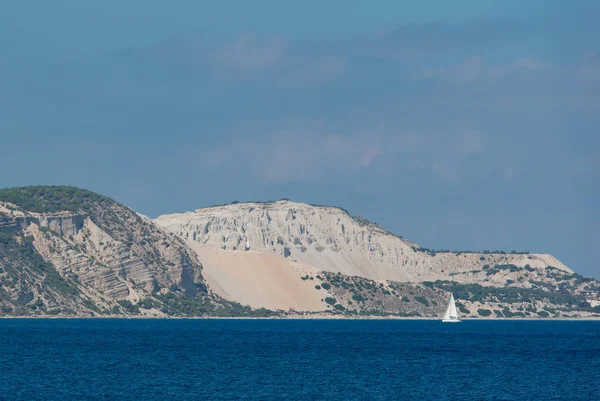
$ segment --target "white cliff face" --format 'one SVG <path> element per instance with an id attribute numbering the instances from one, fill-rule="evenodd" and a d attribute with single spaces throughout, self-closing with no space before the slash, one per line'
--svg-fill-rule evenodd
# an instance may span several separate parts
<path id="1" fill-rule="evenodd" d="M 449 292 L 462 283 L 474 283 L 497 288 L 487 294 L 478 286 L 462 286 L 465 305 L 475 317 L 481 308 L 508 311 L 505 316 L 541 316 L 538 309 L 547 307 L 572 317 L 574 305 L 582 305 L 577 313 L 592 314 L 583 303 L 583 296 L 600 292 L 600 284 L 576 274 L 550 255 L 430 251 L 361 218 L 351 216 L 341 208 L 314 206 L 287 201 L 235 204 L 200 209 L 193 212 L 161 216 L 153 221 L 107 198 L 79 189 L 44 187 L 5 191 L 4 197 L 20 204 L 0 200 L 0 312 L 18 315 L 76 315 L 115 314 L 152 316 L 221 314 L 240 309 L 223 298 L 256 308 L 318 312 L 327 310 L 354 313 L 392 313 L 404 316 L 433 316 L 439 313 Z M 532 289 L 516 291 L 502 288 L 507 286 Z M 424 297 L 432 303 L 411 302 Z M 522 300 L 529 305 L 524 312 Z"/>
<path id="2" fill-rule="evenodd" d="M 126 299 L 136 301 L 152 293 L 176 287 L 193 294 L 196 290 L 196 283 L 202 281 L 201 265 L 180 239 L 171 235 L 145 218 L 125 207 L 114 203 L 98 209 L 97 213 L 73 212 L 38 213 L 20 209 L 6 202 L 0 202 L 0 234 L 23 234 L 33 237 L 33 245 L 44 260 L 52 263 L 61 276 L 74 281 L 82 289 L 96 291 L 95 302 L 109 302 Z"/>
<path id="3" fill-rule="evenodd" d="M 374 225 L 362 225 L 342 210 L 334 207 L 318 207 L 286 201 L 282 201 L 269 204 L 249 203 L 199 209 L 194 212 L 162 216 L 155 220 L 156 223 L 188 241 L 227 251 L 247 250 L 252 251 L 271 252 L 294 261 L 316 266 L 320 269 L 376 279 L 392 278 L 400 280 L 407 280 L 411 278 L 410 268 L 404 268 L 410 261 L 410 256 L 415 253 L 411 248 L 414 244 L 389 234 Z"/>
<path id="4" fill-rule="evenodd" d="M 492 275 L 488 274 L 482 266 L 510 265 L 540 269 L 550 265 L 567 272 L 572 271 L 550 255 L 527 255 L 464 253 L 438 253 L 433 255 L 418 250 L 419 246 L 363 219 L 353 217 L 340 208 L 315 206 L 287 201 L 280 201 L 271 203 L 244 203 L 204 208 L 191 212 L 160 216 L 154 222 L 186 240 L 189 244 L 228 251 L 267 252 L 276 254 L 291 261 L 314 266 L 319 270 L 335 272 L 377 280 L 388 280 L 416 282 L 442 280 L 453 280 L 493 285 L 503 285 L 515 275 L 508 270 Z"/>

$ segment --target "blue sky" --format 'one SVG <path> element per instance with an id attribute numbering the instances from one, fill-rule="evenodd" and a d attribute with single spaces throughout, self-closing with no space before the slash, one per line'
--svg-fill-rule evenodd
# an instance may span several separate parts
<path id="1" fill-rule="evenodd" d="M 411 4 L 395 1 L 307 1 L 292 3 L 279 1 L 221 2 L 106 1 L 93 3 L 61 0 L 52 2 L 1 2 L 0 29 L 0 187 L 67 183 L 107 194 L 151 217 L 236 200 L 267 200 L 285 197 L 304 202 L 342 206 L 420 244 L 431 248 L 527 250 L 554 255 L 580 273 L 600 277 L 600 267 L 594 260 L 600 237 L 600 30 L 594 19 L 600 12 L 598 1 L 422 1 Z"/>

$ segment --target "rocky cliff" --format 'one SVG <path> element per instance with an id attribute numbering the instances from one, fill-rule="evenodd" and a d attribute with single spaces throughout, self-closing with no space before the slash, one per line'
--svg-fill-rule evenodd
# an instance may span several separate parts
<path id="1" fill-rule="evenodd" d="M 328 297 L 346 301 L 338 303 L 338 310 L 353 310 L 357 312 L 377 309 L 389 312 L 407 309 L 399 306 L 398 299 L 411 299 L 405 291 L 391 291 L 396 287 L 406 289 L 412 285 L 412 293 L 422 291 L 423 285 L 447 295 L 451 284 L 468 286 L 469 299 L 463 299 L 463 314 L 476 316 L 479 309 L 484 306 L 504 309 L 501 299 L 508 298 L 514 288 L 541 305 L 546 298 L 543 293 L 556 291 L 574 299 L 556 301 L 586 304 L 582 294 L 591 288 L 594 292 L 600 288 L 595 280 L 584 279 L 551 255 L 543 254 L 492 252 L 464 252 L 434 251 L 420 246 L 360 217 L 353 217 L 342 208 L 310 205 L 283 200 L 274 202 L 249 202 L 203 208 L 190 212 L 160 216 L 154 222 L 183 239 L 203 260 L 208 283 L 224 297 L 257 306 L 266 304 L 283 308 L 290 303 L 281 302 L 281 295 L 269 297 L 277 287 L 292 287 L 291 282 L 299 277 L 322 290 L 313 296 L 322 302 Z M 333 273 L 339 274 L 339 289 L 324 282 L 329 289 L 323 290 L 322 282 Z M 250 295 L 247 290 L 250 283 L 260 290 Z M 304 310 L 312 310 L 315 302 L 304 303 Z M 295 278 L 284 277 L 281 271 L 294 272 Z M 493 293 L 499 287 L 503 292 L 496 297 L 484 295 Z M 364 288 L 372 288 L 376 291 L 371 295 L 363 293 Z M 374 286 L 360 284 L 361 280 L 378 283 Z M 508 315 L 519 312 L 516 308 L 508 307 Z M 413 308 L 402 313 L 425 312 Z M 273 280 L 276 274 L 282 276 L 277 284 Z M 278 257 L 273 260 L 261 255 L 267 254 Z M 352 302 L 352 297 L 359 298 L 361 302 Z M 293 291 L 304 292 L 297 285 Z"/>
<path id="2" fill-rule="evenodd" d="M 181 302 L 195 302 L 201 305 L 188 305 L 186 309 L 202 314 L 204 310 L 220 303 L 209 292 L 202 276 L 202 266 L 194 253 L 189 250 L 182 240 L 170 234 L 130 209 L 110 199 L 91 192 L 69 187 L 26 187 L 0 190 L 0 305 L 4 314 L 54 314 L 67 315 L 144 313 L 153 317 L 178 312 Z M 140 310 L 138 304 L 148 306 Z"/>
<path id="3" fill-rule="evenodd" d="M 298 316 L 303 315 L 440 317 L 450 293 L 454 294 L 462 317 L 600 317 L 600 282 L 579 276 L 549 254 L 506 254 L 502 252 L 454 252 L 429 250 L 339 208 L 307 205 L 287 201 L 235 204 L 200 209 L 194 212 L 162 216 L 153 221 L 106 197 L 73 187 L 26 187 L 0 190 L 0 316 Z"/>
<path id="4" fill-rule="evenodd" d="M 459 278 L 464 282 L 476 282 L 485 285 L 504 284 L 513 277 L 510 271 L 503 271 L 499 274 L 487 274 L 483 267 L 510 265 L 522 268 L 528 266 L 536 271 L 552 266 L 568 274 L 573 273 L 569 268 L 552 256 L 544 254 L 522 254 L 455 252 L 433 252 L 394 234 L 367 220 L 349 215 L 345 210 L 334 207 L 315 206 L 287 201 L 266 203 L 245 203 L 199 209 L 193 212 L 161 216 L 155 220 L 157 224 L 188 241 L 212 248 L 233 251 L 250 251 L 271 252 L 294 261 L 311 265 L 321 270 L 363 277 L 374 280 L 391 280 L 407 282 L 421 282 Z M 513 284 L 527 287 L 528 279 Z"/>

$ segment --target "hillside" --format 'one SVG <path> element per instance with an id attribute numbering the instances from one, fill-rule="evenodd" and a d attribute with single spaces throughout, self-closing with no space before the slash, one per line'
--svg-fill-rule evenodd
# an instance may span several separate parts
<path id="1" fill-rule="evenodd" d="M 77 316 L 108 315 L 145 315 L 150 316 L 181 315 L 226 314 L 239 306 L 216 297 L 208 290 L 202 275 L 202 266 L 194 253 L 189 250 L 182 240 L 169 234 L 130 209 L 106 197 L 87 191 L 71 187 L 25 187 L 0 190 L 0 309 L 3 315 L 73 315 Z M 246 307 L 240 314 L 248 312 Z"/>
<path id="2" fill-rule="evenodd" d="M 418 245 L 362 218 L 352 216 L 341 208 L 309 205 L 283 200 L 275 202 L 249 202 L 203 208 L 190 212 L 160 216 L 154 222 L 183 239 L 198 255 L 204 264 L 204 273 L 209 286 L 225 298 L 256 306 L 313 310 L 315 296 L 323 301 L 337 293 L 336 303 L 328 308 L 342 311 L 396 313 L 418 313 L 416 309 L 404 310 L 396 299 L 408 298 L 425 287 L 447 296 L 449 288 L 462 294 L 462 314 L 469 316 L 484 316 L 478 310 L 507 310 L 495 315 L 499 317 L 534 316 L 546 306 L 555 316 L 575 314 L 595 313 L 590 301 L 585 300 L 585 294 L 597 292 L 600 288 L 596 280 L 582 278 L 550 254 L 433 251 Z M 320 288 L 317 294 L 295 298 L 291 301 L 276 294 L 279 289 L 288 287 L 287 294 L 306 291 L 302 281 L 311 281 L 314 287 Z M 322 282 L 333 274 L 338 274 L 340 290 L 323 290 Z M 370 287 L 384 288 L 362 298 L 361 290 Z M 437 302 L 432 292 L 422 296 Z M 402 287 L 404 291 L 390 291 L 394 287 Z M 420 311 L 431 316 L 437 311 Z M 360 282 L 375 283 L 364 286 Z M 385 301 L 391 296 L 395 300 Z"/>
<path id="3" fill-rule="evenodd" d="M 452 291 L 462 317 L 600 317 L 600 282 L 579 276 L 550 255 L 432 251 L 394 234 L 364 219 L 351 216 L 341 208 L 307 205 L 287 201 L 235 204 L 199 209 L 194 212 L 161 216 L 154 221 L 107 197 L 76 187 L 47 187 L 0 188 L 0 316 L 153 317 L 266 316 L 326 316 L 349 317 L 368 316 L 439 317 Z"/>
<path id="4" fill-rule="evenodd" d="M 405 282 L 416 282 L 459 279 L 463 282 L 479 283 L 483 285 L 504 285 L 509 280 L 518 281 L 512 285 L 526 287 L 531 286 L 531 280 L 543 277 L 536 275 L 548 266 L 552 266 L 569 275 L 574 272 L 551 255 L 525 253 L 521 254 L 454 252 L 437 252 L 431 251 L 363 219 L 349 215 L 345 210 L 334 207 L 314 206 L 286 201 L 268 203 L 245 203 L 199 209 L 194 212 L 161 216 L 156 219 L 155 223 L 193 244 L 228 251 L 253 251 L 273 253 L 289 260 L 313 266 L 317 269 L 376 280 L 391 280 Z M 523 281 L 515 280 L 517 276 L 510 266 L 533 269 Z"/>

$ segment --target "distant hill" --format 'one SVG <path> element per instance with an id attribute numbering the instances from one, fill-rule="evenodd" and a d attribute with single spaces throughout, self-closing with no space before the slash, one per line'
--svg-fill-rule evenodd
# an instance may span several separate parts
<path id="1" fill-rule="evenodd" d="M 385 298 L 398 283 L 410 283 L 415 289 L 426 287 L 447 294 L 449 288 L 462 294 L 463 315 L 479 316 L 478 309 L 499 310 L 495 317 L 538 316 L 550 293 L 566 297 L 553 301 L 580 305 L 582 313 L 593 313 L 592 306 L 583 299 L 588 290 L 598 291 L 598 281 L 581 277 L 551 255 L 522 252 L 504 252 L 436 251 L 424 248 L 363 218 L 352 216 L 343 208 L 296 203 L 286 199 L 280 201 L 239 203 L 202 208 L 192 212 L 160 216 L 155 222 L 187 242 L 198 254 L 205 266 L 205 276 L 210 286 L 223 297 L 256 306 L 304 308 L 310 310 L 321 307 L 315 300 L 323 300 L 333 292 L 348 300 L 339 307 L 358 313 L 373 310 L 388 313 L 417 313 L 409 304 L 391 302 L 388 307 L 377 309 L 377 303 L 386 304 Z M 377 299 L 367 295 L 367 301 L 352 302 L 352 297 L 362 299 L 365 285 L 356 283 L 365 279 L 376 283 L 377 288 L 383 288 Z M 304 284 L 296 277 L 308 277 L 311 287 L 320 286 L 321 290 L 305 296 Z M 322 281 L 326 285 L 331 277 L 342 277 L 339 289 L 323 290 Z M 567 306 L 564 313 L 568 315 L 578 308 Z M 402 299 L 403 294 L 396 290 L 395 299 Z M 502 299 L 511 300 L 512 305 L 505 305 Z M 531 304 L 527 312 L 522 302 Z M 250 291 L 248 285 L 257 287 L 257 291 Z M 289 299 L 296 292 L 299 298 Z M 283 287 L 288 297 L 281 295 Z M 327 307 L 334 311 L 335 304 Z M 516 298 L 523 301 L 516 305 Z M 432 297 L 432 293 L 422 295 Z"/>
<path id="2" fill-rule="evenodd" d="M 516 317 L 531 318 L 600 316 L 599 281 L 579 276 L 552 256 L 543 254 L 488 252 L 483 253 L 435 251 L 423 248 L 364 219 L 349 215 L 344 209 L 282 201 L 242 203 L 204 208 L 193 212 L 162 216 L 153 221 L 107 197 L 78 188 L 60 185 L 0 189 L 0 316 L 150 317 L 233 316 L 263 317 L 276 316 L 323 316 L 352 317 L 368 316 L 439 317 L 452 291 L 462 317 Z"/>
<path id="3" fill-rule="evenodd" d="M 0 310 L 3 315 L 71 315 L 78 316 L 121 315 L 145 315 L 149 316 L 226 314 L 244 314 L 250 310 L 213 296 L 208 290 L 202 275 L 202 265 L 182 240 L 169 234 L 148 220 L 109 198 L 79 188 L 39 186 L 18 188 L 0 189 Z"/>

